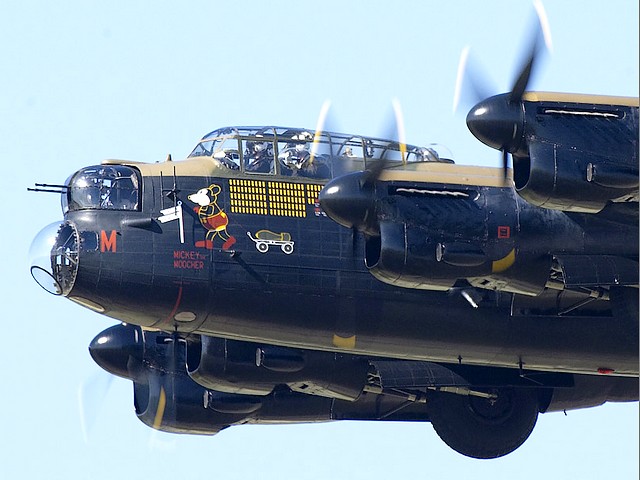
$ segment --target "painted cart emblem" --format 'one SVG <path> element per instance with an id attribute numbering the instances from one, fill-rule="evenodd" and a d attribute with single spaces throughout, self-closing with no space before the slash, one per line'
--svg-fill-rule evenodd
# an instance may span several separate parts
<path id="1" fill-rule="evenodd" d="M 256 232 L 254 237 L 249 231 L 247 234 L 251 240 L 255 243 L 256 248 L 260 253 L 267 253 L 271 245 L 280 246 L 280 249 L 287 255 L 293 253 L 294 247 L 294 243 L 291 239 L 291 234 L 286 232 L 276 233 L 269 230 L 261 230 Z"/>

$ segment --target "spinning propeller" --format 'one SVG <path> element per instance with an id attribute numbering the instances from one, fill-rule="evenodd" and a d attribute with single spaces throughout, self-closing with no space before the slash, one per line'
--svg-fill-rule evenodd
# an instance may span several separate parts
<path id="1" fill-rule="evenodd" d="M 326 184 L 319 194 L 319 203 L 328 216 L 338 223 L 353 230 L 354 238 L 354 249 L 356 233 L 361 232 L 367 235 L 378 235 L 378 230 L 375 201 L 376 201 L 375 184 L 380 177 L 385 168 L 389 166 L 390 160 L 384 155 L 380 158 L 366 163 L 366 167 L 363 171 L 352 172 L 335 178 Z M 389 123 L 390 127 L 385 137 L 391 139 L 391 143 L 398 145 L 403 158 L 406 158 L 406 148 L 402 112 L 398 101 L 393 101 L 394 120 Z"/>
<path id="2" fill-rule="evenodd" d="M 518 71 L 509 93 L 489 97 L 488 91 L 495 91 L 481 78 L 470 57 L 468 48 L 463 51 L 459 67 L 454 104 L 454 110 L 460 101 L 462 94 L 467 93 L 474 98 L 475 105 L 468 114 L 466 120 L 469 130 L 483 143 L 502 152 L 502 163 L 505 179 L 507 176 L 508 154 L 517 154 L 526 155 L 527 146 L 524 137 L 524 112 L 522 106 L 523 96 L 542 52 L 551 49 L 551 39 L 549 26 L 542 2 L 535 0 L 534 4 L 536 15 L 535 27 L 529 45 L 525 50 L 521 67 Z M 379 234 L 376 210 L 375 184 L 389 162 L 383 158 L 367 165 L 365 170 L 346 174 L 335 178 L 324 186 L 319 196 L 320 204 L 329 217 L 338 223 L 354 230 L 354 249 L 355 247 L 355 231 L 374 236 Z M 394 103 L 395 117 L 393 124 L 393 132 L 387 137 L 392 139 L 397 138 L 403 154 L 406 154 L 402 116 L 397 102 Z M 466 92 L 462 85 L 467 86 L 472 92 Z"/>
<path id="3" fill-rule="evenodd" d="M 89 443 L 89 439 L 97 419 L 100 415 L 107 395 L 110 390 L 114 377 L 105 373 L 104 371 L 98 371 L 84 381 L 78 388 L 77 395 L 81 429 L 83 437 L 85 443 Z"/>
<path id="4" fill-rule="evenodd" d="M 138 327 L 119 324 L 107 329 L 94 338 L 89 346 L 90 355 L 98 365 L 109 373 L 132 381 L 140 395 L 150 398 L 140 398 L 136 405 L 136 413 L 140 415 L 144 414 L 150 417 L 152 427 L 159 430 L 165 420 L 175 420 L 176 408 L 176 397 L 177 391 L 176 376 L 185 366 L 185 341 L 177 334 L 153 334 L 150 342 L 145 345 L 143 338 L 145 333 Z M 91 424 L 95 420 L 90 416 L 97 416 L 99 410 L 96 406 L 100 404 L 110 385 L 113 377 L 109 376 L 106 380 L 98 379 L 81 386 L 79 390 L 79 399 L 82 431 L 86 442 Z M 145 358 L 145 349 L 154 350 L 149 358 Z M 150 397 L 150 391 L 158 391 Z"/>
<path id="5" fill-rule="evenodd" d="M 542 2 L 538 0 L 533 3 L 536 11 L 536 19 L 535 28 L 528 47 L 523 56 L 523 61 L 509 93 L 487 97 L 486 93 L 488 82 L 482 80 L 478 74 L 477 69 L 470 67 L 468 47 L 463 51 L 460 60 L 454 99 L 454 110 L 456 109 L 463 91 L 463 85 L 468 85 L 475 97 L 476 105 L 471 109 L 466 118 L 467 126 L 474 136 L 487 145 L 502 152 L 502 162 L 505 179 L 507 175 L 508 153 L 514 154 L 519 152 L 526 154 L 522 149 L 526 147 L 524 143 L 524 114 L 521 102 L 541 53 L 552 48 L 550 30 L 547 17 Z"/>
<path id="6" fill-rule="evenodd" d="M 78 389 L 78 402 L 81 426 L 84 440 L 87 444 L 93 426 L 102 409 L 103 404 L 113 382 L 113 375 L 134 381 L 144 381 L 142 365 L 143 349 L 137 329 L 132 327 L 125 328 L 121 325 L 117 325 L 104 331 L 94 338 L 89 346 L 89 352 L 94 361 L 104 370 L 110 374 L 106 375 L 104 371 L 98 372 L 82 383 Z"/>

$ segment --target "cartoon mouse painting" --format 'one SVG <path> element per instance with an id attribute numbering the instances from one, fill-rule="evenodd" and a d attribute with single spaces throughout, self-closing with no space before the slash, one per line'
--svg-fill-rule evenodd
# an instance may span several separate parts
<path id="1" fill-rule="evenodd" d="M 213 184 L 206 188 L 203 188 L 188 196 L 189 200 L 197 205 L 194 209 L 202 225 L 207 232 L 204 241 L 196 241 L 194 246 L 211 250 L 212 251 L 216 235 L 223 241 L 222 250 L 228 250 L 235 244 L 236 240 L 234 236 L 228 234 L 226 230 L 229 221 L 226 213 L 217 205 L 217 197 L 221 190 L 219 185 Z"/>

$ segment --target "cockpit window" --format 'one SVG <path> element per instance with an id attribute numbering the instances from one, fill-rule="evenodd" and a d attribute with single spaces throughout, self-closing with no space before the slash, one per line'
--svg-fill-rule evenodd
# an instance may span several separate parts
<path id="1" fill-rule="evenodd" d="M 130 167 L 119 165 L 101 165 L 83 168 L 73 175 L 68 183 L 68 187 L 66 199 L 68 204 L 63 206 L 64 211 L 70 210 L 93 209 L 126 210 L 140 210 L 140 179 L 138 171 Z"/>
<path id="2" fill-rule="evenodd" d="M 215 166 L 237 171 L 241 174 L 251 174 L 284 177 L 300 177 L 319 180 L 326 180 L 351 172 L 365 170 L 382 161 L 386 169 L 391 168 L 398 170 L 422 170 L 424 163 L 452 163 L 451 152 L 440 145 L 433 144 L 423 147 L 407 144 L 397 139 L 384 139 L 332 132 L 270 126 L 238 127 L 220 128 L 205 135 L 188 157 L 210 157 Z"/>

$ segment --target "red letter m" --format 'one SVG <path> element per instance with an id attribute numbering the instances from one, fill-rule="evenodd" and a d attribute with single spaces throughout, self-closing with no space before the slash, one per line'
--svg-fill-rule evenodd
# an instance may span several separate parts
<path id="1" fill-rule="evenodd" d="M 104 229 L 103 231 L 102 229 L 100 239 L 100 250 L 104 253 L 105 251 L 116 252 L 116 231 L 112 230 L 108 237 Z"/>

